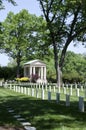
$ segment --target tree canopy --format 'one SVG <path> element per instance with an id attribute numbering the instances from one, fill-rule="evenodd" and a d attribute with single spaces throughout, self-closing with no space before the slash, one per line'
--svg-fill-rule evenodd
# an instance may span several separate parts
<path id="1" fill-rule="evenodd" d="M 72 41 L 76 43 L 80 44 L 80 41 L 85 44 L 86 40 L 86 21 L 85 12 L 85 8 L 83 8 L 83 5 L 82 0 L 65 0 L 67 1 L 61 0 L 38 0 L 41 7 L 41 9 L 43 12 L 44 17 L 47 23 L 47 29 L 49 30 L 49 34 L 48 35 L 51 42 L 50 41 L 49 45 L 53 46 L 54 55 L 55 65 L 57 78 L 58 80 L 60 73 L 59 75 L 60 70 L 59 72 L 58 67 L 61 71 L 62 70 L 64 62 L 66 52 L 68 47 L 71 43 Z M 60 61 L 58 59 L 59 50 L 61 50 L 61 54 Z"/>
<path id="2" fill-rule="evenodd" d="M 0 0 L 0 10 L 5 8 L 4 3 L 3 5 L 3 0 Z M 12 4 L 15 5 L 17 5 L 15 1 L 13 0 L 4 0 L 7 1 Z"/>
<path id="3" fill-rule="evenodd" d="M 39 41 L 39 33 L 38 33 L 41 29 L 44 24 L 43 19 L 40 17 L 35 16 L 37 15 L 32 15 L 28 13 L 28 11 L 24 9 L 24 10 L 21 11 L 17 14 L 12 13 L 14 12 L 9 12 L 9 14 L 8 14 L 6 19 L 5 20 L 2 24 L 1 26 L 2 28 L 2 33 L 0 35 L 1 42 L 2 44 L 3 42 L 1 51 L 6 53 L 11 57 L 14 59 L 16 59 L 18 69 L 17 70 L 17 75 L 19 75 L 19 67 L 22 60 L 25 60 L 25 58 L 28 58 L 28 60 L 33 59 L 36 54 L 35 51 L 38 50 L 37 44 L 38 46 L 38 40 L 40 43 L 41 41 L 41 40 Z"/>

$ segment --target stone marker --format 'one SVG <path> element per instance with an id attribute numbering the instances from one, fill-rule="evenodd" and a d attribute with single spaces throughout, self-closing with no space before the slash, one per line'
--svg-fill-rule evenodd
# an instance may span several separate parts
<path id="1" fill-rule="evenodd" d="M 60 93 L 56 93 L 56 102 L 59 103 L 60 101 Z"/>
<path id="2" fill-rule="evenodd" d="M 25 119 L 23 118 L 17 118 L 18 121 L 25 121 Z"/>
<path id="3" fill-rule="evenodd" d="M 44 89 L 42 89 L 41 93 L 41 97 L 44 101 Z"/>
<path id="4" fill-rule="evenodd" d="M 38 98 L 39 97 L 38 92 L 38 88 L 36 88 L 36 98 Z"/>
<path id="5" fill-rule="evenodd" d="M 51 93 L 52 92 L 48 91 L 48 101 L 52 100 L 51 99 Z"/>
<path id="6" fill-rule="evenodd" d="M 58 93 L 60 93 L 60 87 L 58 87 Z"/>
<path id="7" fill-rule="evenodd" d="M 66 87 L 63 87 L 63 94 L 66 94 Z"/>
<path id="8" fill-rule="evenodd" d="M 30 126 L 32 124 L 28 122 L 19 122 L 23 125 L 21 126 Z"/>
<path id="9" fill-rule="evenodd" d="M 25 130 L 36 130 L 36 128 L 35 127 L 25 126 L 24 125 Z"/>
<path id="10" fill-rule="evenodd" d="M 15 111 L 13 110 L 8 110 L 8 112 L 13 113 Z"/>
<path id="11" fill-rule="evenodd" d="M 14 115 L 15 118 L 20 118 L 22 116 L 18 115 Z"/>
<path id="12" fill-rule="evenodd" d="M 53 86 L 53 90 L 55 93 L 55 86 Z"/>
<path id="13" fill-rule="evenodd" d="M 31 91 L 31 96 L 34 97 L 34 88 L 32 88 Z"/>
<path id="14" fill-rule="evenodd" d="M 80 112 L 84 112 L 84 97 L 79 97 L 79 108 Z"/>
<path id="15" fill-rule="evenodd" d="M 79 88 L 77 88 L 76 91 L 76 96 L 80 97 L 79 96 Z"/>
<path id="16" fill-rule="evenodd" d="M 72 85 L 69 90 L 69 93 L 72 97 Z"/>
<path id="17" fill-rule="evenodd" d="M 70 106 L 70 95 L 66 94 L 66 106 Z"/>

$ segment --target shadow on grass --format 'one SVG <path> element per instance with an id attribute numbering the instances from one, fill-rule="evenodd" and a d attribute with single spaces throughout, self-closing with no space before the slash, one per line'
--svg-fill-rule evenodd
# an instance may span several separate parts
<path id="1" fill-rule="evenodd" d="M 51 102 L 44 100 L 37 99 L 22 95 L 23 94 L 16 94 L 15 92 L 15 96 L 10 96 L 0 97 L 0 105 L 1 105 L 3 109 L 4 106 L 4 109 L 2 110 L 0 110 L 0 114 L 2 115 L 2 117 L 0 116 L 0 120 L 3 119 L 1 123 L 10 123 L 11 122 L 13 124 L 18 125 L 16 121 L 17 120 L 12 119 L 12 115 L 11 117 L 5 109 L 5 106 L 9 106 L 14 109 L 16 114 L 19 114 L 23 116 L 27 121 L 32 122 L 30 123 L 38 129 L 36 130 L 57 130 L 63 127 L 63 126 L 67 128 L 70 130 L 70 128 L 75 129 L 75 128 L 79 128 L 84 130 L 84 129 L 86 125 L 86 112 L 82 113 L 78 111 L 78 102 L 72 102 L 70 107 L 66 107 L 65 104 L 65 102 L 60 102 L 60 104 L 56 104 L 56 102 L 54 101 Z M 5 116 L 7 117 L 8 115 L 8 122 L 7 122 L 7 118 L 6 120 Z M 2 113 L 4 113 L 4 117 L 3 115 Z"/>

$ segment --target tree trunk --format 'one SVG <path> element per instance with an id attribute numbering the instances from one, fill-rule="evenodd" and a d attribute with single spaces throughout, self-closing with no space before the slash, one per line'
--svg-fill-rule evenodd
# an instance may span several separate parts
<path id="1" fill-rule="evenodd" d="M 17 54 L 17 78 L 21 77 L 20 76 L 20 60 L 21 62 L 20 50 L 19 50 Z"/>

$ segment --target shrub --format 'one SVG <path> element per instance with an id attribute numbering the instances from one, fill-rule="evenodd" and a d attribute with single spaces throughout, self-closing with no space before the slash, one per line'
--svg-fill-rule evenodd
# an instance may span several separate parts
<path id="1" fill-rule="evenodd" d="M 23 77 L 19 78 L 16 78 L 16 81 L 26 82 L 30 80 L 28 77 Z"/>

